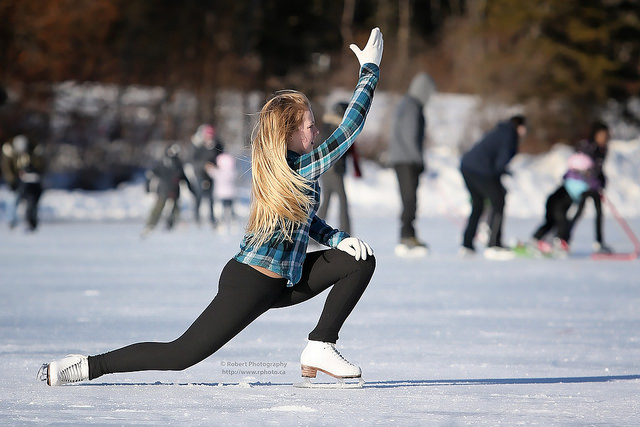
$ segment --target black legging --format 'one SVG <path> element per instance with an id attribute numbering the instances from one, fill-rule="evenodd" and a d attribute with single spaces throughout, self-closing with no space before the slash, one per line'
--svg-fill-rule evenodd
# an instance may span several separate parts
<path id="1" fill-rule="evenodd" d="M 20 187 L 16 204 L 19 204 L 21 200 L 25 200 L 26 204 L 25 217 L 31 230 L 35 230 L 38 225 L 38 204 L 43 191 L 41 183 L 23 183 Z"/>
<path id="2" fill-rule="evenodd" d="M 180 337 L 169 343 L 151 342 L 139 343 L 89 358 L 89 378 L 93 379 L 108 373 L 141 371 L 146 370 L 182 370 L 203 360 L 215 352 L 263 313 L 272 308 L 286 307 L 303 302 L 319 294 L 332 285 L 316 328 L 309 335 L 310 340 L 336 343 L 339 331 L 369 283 L 375 268 L 374 256 L 359 261 L 341 250 L 330 249 L 307 254 L 300 283 L 288 288 L 286 279 L 270 278 L 247 265 L 234 260 L 228 261 L 221 274 L 218 293 L 206 309 Z"/>
<path id="3" fill-rule="evenodd" d="M 548 197 L 546 204 L 545 222 L 536 230 L 533 236 L 536 239 L 540 240 L 555 227 L 556 229 L 556 235 L 561 239 L 569 242 L 573 220 L 566 217 L 568 212 L 573 202 L 571 197 L 562 185 Z"/>
<path id="4" fill-rule="evenodd" d="M 483 212 L 486 198 L 490 201 L 492 209 L 489 219 L 489 224 L 491 232 L 488 244 L 489 247 L 498 246 L 502 246 L 502 232 L 503 214 L 505 203 L 506 190 L 502 184 L 499 176 L 486 176 L 467 171 L 463 169 L 462 171 L 463 178 L 471 197 L 471 211 L 466 228 L 463 235 L 463 246 L 469 248 L 473 248 L 473 241 L 477 230 L 478 224 Z"/>
<path id="5" fill-rule="evenodd" d="M 596 190 L 590 190 L 583 194 L 576 213 L 574 219 L 574 224 L 582 214 L 587 199 L 591 198 L 593 200 L 594 206 L 596 212 L 595 221 L 595 235 L 596 241 L 601 244 L 604 244 L 603 235 L 603 229 L 602 225 L 603 221 L 603 216 L 601 198 L 601 194 Z"/>
<path id="6" fill-rule="evenodd" d="M 399 164 L 394 167 L 397 176 L 402 204 L 401 223 L 400 238 L 407 238 L 416 237 L 415 229 L 413 224 L 416 218 L 417 204 L 417 193 L 420 175 L 424 167 L 420 164 Z"/>

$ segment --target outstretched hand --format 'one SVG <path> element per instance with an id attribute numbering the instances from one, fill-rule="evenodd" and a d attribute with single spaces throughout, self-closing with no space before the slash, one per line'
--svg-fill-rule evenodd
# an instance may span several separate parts
<path id="1" fill-rule="evenodd" d="M 354 52 L 359 61 L 361 66 L 367 63 L 373 63 L 378 66 L 380 65 L 383 51 L 383 37 L 380 29 L 377 27 L 372 30 L 368 41 L 363 50 L 360 50 L 357 45 L 353 44 L 350 45 L 350 49 Z"/>

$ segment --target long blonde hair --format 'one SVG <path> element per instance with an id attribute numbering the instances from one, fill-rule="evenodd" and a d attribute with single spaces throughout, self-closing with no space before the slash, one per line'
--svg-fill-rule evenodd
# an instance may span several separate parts
<path id="1" fill-rule="evenodd" d="M 247 230 L 248 240 L 255 245 L 261 245 L 277 232 L 282 233 L 279 237 L 285 240 L 292 241 L 293 232 L 306 221 L 313 201 L 312 187 L 309 181 L 291 169 L 286 161 L 287 143 L 302 124 L 304 113 L 310 109 L 310 102 L 304 94 L 294 91 L 283 91 L 278 93 L 265 104 L 260 112 L 258 120 L 252 136 L 252 197 Z"/>

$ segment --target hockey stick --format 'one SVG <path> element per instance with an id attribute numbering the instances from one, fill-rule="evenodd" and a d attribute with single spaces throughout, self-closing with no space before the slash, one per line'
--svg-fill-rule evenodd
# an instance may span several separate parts
<path id="1" fill-rule="evenodd" d="M 602 201 L 608 206 L 616 220 L 633 244 L 634 248 L 634 252 L 626 253 L 600 254 L 593 254 L 591 259 L 598 260 L 614 259 L 619 260 L 636 260 L 640 254 L 640 242 L 628 224 L 619 213 L 611 201 L 602 194 Z"/>

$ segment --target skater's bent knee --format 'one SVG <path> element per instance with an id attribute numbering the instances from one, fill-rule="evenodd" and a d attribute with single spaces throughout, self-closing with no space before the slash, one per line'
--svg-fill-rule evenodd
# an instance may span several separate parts
<path id="1" fill-rule="evenodd" d="M 370 275 L 372 275 L 375 269 L 376 265 L 376 259 L 374 255 L 372 254 L 373 255 L 368 255 L 366 259 L 362 259 L 358 261 L 356 265 L 357 265 L 359 269 L 365 272 L 366 272 Z"/>

